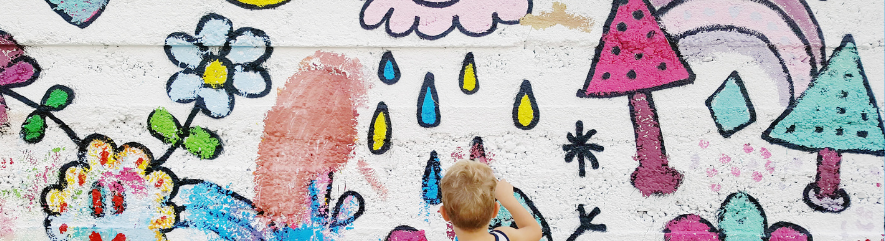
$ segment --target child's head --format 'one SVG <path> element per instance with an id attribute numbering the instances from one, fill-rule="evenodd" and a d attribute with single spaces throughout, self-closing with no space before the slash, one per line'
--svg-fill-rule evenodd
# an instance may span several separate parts
<path id="1" fill-rule="evenodd" d="M 479 162 L 467 160 L 459 161 L 446 171 L 445 175 L 440 184 L 442 196 L 443 208 L 449 219 L 455 227 L 466 230 L 475 230 L 487 227 L 492 218 L 497 214 L 497 207 L 495 199 L 495 190 L 497 182 L 491 169 L 485 164 Z"/>

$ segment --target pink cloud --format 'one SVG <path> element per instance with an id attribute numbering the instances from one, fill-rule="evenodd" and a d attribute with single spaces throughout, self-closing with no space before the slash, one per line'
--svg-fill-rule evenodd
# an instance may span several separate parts
<path id="1" fill-rule="evenodd" d="M 465 35 L 477 37 L 487 35 L 495 30 L 498 23 L 509 24 L 517 24 L 522 17 L 531 12 L 532 4 L 531 0 L 393 0 L 367 0 L 360 14 L 361 25 L 365 29 L 375 29 L 384 24 L 386 32 L 390 35 L 396 37 L 401 37 L 409 35 L 415 30 L 419 37 L 430 40 L 441 38 L 457 27 Z"/>

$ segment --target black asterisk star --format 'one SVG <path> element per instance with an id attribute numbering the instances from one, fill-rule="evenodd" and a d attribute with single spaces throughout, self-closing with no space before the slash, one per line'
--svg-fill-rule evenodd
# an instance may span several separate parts
<path id="1" fill-rule="evenodd" d="M 590 213 L 586 213 L 583 204 L 579 204 L 577 211 L 579 212 L 580 225 L 576 230 L 566 241 L 574 241 L 579 236 L 588 230 L 600 232 L 606 232 L 608 227 L 604 224 L 595 224 L 591 223 L 594 218 L 601 213 L 600 209 L 596 206 Z"/>
<path id="2" fill-rule="evenodd" d="M 566 144 L 562 146 L 563 151 L 566 151 L 565 161 L 569 163 L 577 156 L 579 163 L 579 176 L 584 177 L 585 175 L 585 166 L 584 159 L 586 158 L 590 160 L 593 169 L 599 169 L 599 164 L 595 156 L 592 151 L 600 152 L 604 150 L 604 147 L 593 143 L 587 143 L 591 137 L 597 133 L 596 129 L 592 129 L 583 134 L 583 124 L 580 120 L 576 122 L 576 136 L 571 133 L 566 134 L 570 144 Z"/>

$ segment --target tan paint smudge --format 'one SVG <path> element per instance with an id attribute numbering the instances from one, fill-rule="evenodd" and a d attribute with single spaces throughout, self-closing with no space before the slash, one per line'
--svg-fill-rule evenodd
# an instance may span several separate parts
<path id="1" fill-rule="evenodd" d="M 351 59 L 339 54 L 318 51 L 313 55 L 302 60 L 297 73 L 290 77 L 284 87 L 278 91 L 278 97 L 276 103 L 267 114 L 264 133 L 259 146 L 257 165 L 255 175 L 256 190 L 255 204 L 265 212 L 265 216 L 275 221 L 293 224 L 307 218 L 310 199 L 308 189 L 310 182 L 340 169 L 348 160 L 354 148 L 357 137 L 357 109 L 365 104 L 366 86 L 361 75 L 362 66 L 357 59 Z M 323 197 L 325 193 L 320 193 L 318 197 Z"/>
<path id="2" fill-rule="evenodd" d="M 590 33 L 595 21 L 591 18 L 566 13 L 566 5 L 559 2 L 553 2 L 553 12 L 547 12 L 536 15 L 528 14 L 520 20 L 520 24 L 526 26 L 530 26 L 537 30 L 544 29 L 557 25 L 561 25 L 570 29 L 575 29 L 589 33 Z"/>
<path id="3" fill-rule="evenodd" d="M 368 163 L 362 160 L 358 160 L 358 167 L 359 171 L 370 184 L 373 190 L 378 193 L 382 200 L 387 200 L 387 190 L 383 183 L 378 180 L 374 169 L 371 168 Z"/>

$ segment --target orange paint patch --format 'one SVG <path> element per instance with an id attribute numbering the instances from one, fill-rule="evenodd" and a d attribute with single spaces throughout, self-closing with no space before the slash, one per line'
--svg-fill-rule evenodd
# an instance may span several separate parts
<path id="1" fill-rule="evenodd" d="M 559 2 L 553 2 L 553 11 L 543 13 L 536 15 L 528 14 L 520 20 L 520 25 L 530 26 L 536 29 L 545 29 L 557 25 L 561 25 L 570 29 L 575 29 L 589 33 L 590 33 L 595 22 L 590 18 L 567 13 L 566 12 L 566 5 Z"/>

